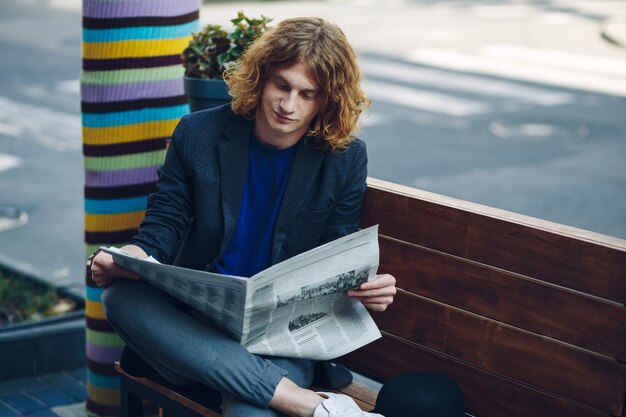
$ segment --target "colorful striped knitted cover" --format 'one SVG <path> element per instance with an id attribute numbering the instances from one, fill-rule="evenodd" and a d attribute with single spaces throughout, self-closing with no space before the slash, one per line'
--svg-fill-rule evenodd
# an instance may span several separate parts
<path id="1" fill-rule="evenodd" d="M 182 81 L 183 71 L 180 54 L 189 41 L 191 32 L 198 31 L 200 0 L 83 0 L 83 71 L 81 77 L 81 95 L 85 176 L 85 229 L 86 255 L 103 245 L 123 245 L 131 239 L 144 215 L 148 196 L 154 189 L 158 168 L 164 160 L 166 143 L 180 117 L 188 112 Z M 123 344 L 105 320 L 100 300 L 102 290 L 88 280 L 86 293 L 88 381 L 87 411 L 91 414 L 106 416 L 119 414 L 119 381 L 113 370 L 113 362 L 119 358 Z"/>

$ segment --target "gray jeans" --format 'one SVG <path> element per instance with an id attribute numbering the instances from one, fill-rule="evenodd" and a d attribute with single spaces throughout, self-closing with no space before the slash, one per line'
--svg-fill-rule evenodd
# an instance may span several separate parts
<path id="1" fill-rule="evenodd" d="M 103 293 L 102 300 L 108 321 L 130 348 L 173 384 L 184 385 L 201 383 L 212 389 L 222 393 L 222 408 L 225 417 L 274 417 L 282 415 L 267 407 L 280 380 L 285 376 L 302 387 L 310 387 L 313 377 L 313 364 L 311 360 L 266 357 L 258 356 L 250 353 L 236 341 L 211 324 L 198 320 L 188 313 L 181 303 L 163 292 L 143 282 L 117 278 Z"/>

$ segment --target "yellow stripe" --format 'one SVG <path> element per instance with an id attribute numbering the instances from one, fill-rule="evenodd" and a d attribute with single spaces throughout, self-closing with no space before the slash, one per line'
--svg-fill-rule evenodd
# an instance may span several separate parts
<path id="1" fill-rule="evenodd" d="M 106 319 L 105 315 L 102 304 L 103 303 L 85 300 L 85 308 L 86 316 L 91 318 L 98 319 Z"/>
<path id="2" fill-rule="evenodd" d="M 88 394 L 89 398 L 99 404 L 110 406 L 119 406 L 120 402 L 120 390 L 117 388 L 104 388 L 93 385 L 95 384 L 88 383 Z"/>
<path id="3" fill-rule="evenodd" d="M 125 143 L 136 141 L 147 140 L 158 138 L 171 137 L 179 119 L 139 123 L 130 125 L 96 128 L 82 127 L 84 145 L 105 145 Z"/>
<path id="4" fill-rule="evenodd" d="M 145 216 L 145 210 L 132 212 L 115 214 L 85 214 L 85 229 L 89 232 L 109 232 L 133 229 L 136 229 Z"/>
<path id="5" fill-rule="evenodd" d="M 88 59 L 112 59 L 130 57 L 134 58 L 181 54 L 183 49 L 187 47 L 191 36 L 181 38 L 162 39 L 142 40 L 135 40 L 108 42 L 83 42 L 83 58 Z"/>

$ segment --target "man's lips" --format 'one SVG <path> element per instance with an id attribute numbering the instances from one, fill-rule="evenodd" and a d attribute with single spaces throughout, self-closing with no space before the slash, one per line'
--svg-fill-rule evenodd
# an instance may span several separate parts
<path id="1" fill-rule="evenodd" d="M 275 111 L 274 112 L 275 116 L 278 121 L 283 123 L 292 122 L 295 120 L 286 116 L 285 116 L 279 112 Z"/>

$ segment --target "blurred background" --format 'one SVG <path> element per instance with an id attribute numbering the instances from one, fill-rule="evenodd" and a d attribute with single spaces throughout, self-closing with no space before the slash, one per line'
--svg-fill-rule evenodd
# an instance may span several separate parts
<path id="1" fill-rule="evenodd" d="M 375 102 L 363 120 L 360 135 L 369 145 L 369 175 L 408 186 L 626 239 L 626 2 L 619 0 L 456 0 L 328 0 L 308 1 L 204 2 L 200 15 L 202 24 L 219 23 L 226 26 L 239 9 L 251 16 L 267 15 L 277 22 L 289 16 L 317 15 L 340 24 L 358 52 L 364 75 L 364 89 Z M 0 263 L 55 280 L 56 285 L 81 288 L 83 281 L 83 177 L 79 85 L 81 62 L 81 2 L 77 0 L 3 0 L 0 6 L 0 238 Z"/>

